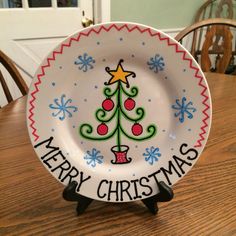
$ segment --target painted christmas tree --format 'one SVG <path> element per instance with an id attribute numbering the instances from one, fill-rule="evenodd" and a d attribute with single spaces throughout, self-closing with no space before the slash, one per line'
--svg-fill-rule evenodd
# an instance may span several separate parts
<path id="1" fill-rule="evenodd" d="M 131 158 L 126 156 L 129 149 L 127 145 L 121 144 L 123 135 L 131 140 L 137 141 L 141 141 L 146 140 L 152 137 L 156 134 L 156 126 L 152 124 L 147 127 L 144 136 L 143 134 L 144 132 L 143 127 L 139 122 L 145 117 L 145 110 L 141 107 L 136 108 L 136 103 L 134 99 L 138 94 L 138 88 L 134 86 L 130 88 L 128 80 L 128 76 L 136 77 L 135 73 L 131 71 L 125 71 L 122 66 L 123 60 L 121 59 L 118 64 L 116 70 L 110 70 L 109 66 L 104 69 L 112 76 L 109 81 L 104 83 L 106 87 L 104 89 L 103 93 L 106 98 L 102 103 L 102 107 L 97 110 L 95 114 L 97 121 L 100 123 L 97 127 L 97 133 L 94 137 L 94 128 L 90 124 L 86 123 L 81 125 L 79 129 L 80 135 L 85 138 L 90 140 L 97 141 L 104 141 L 115 137 L 116 143 L 111 149 L 115 156 L 115 160 L 110 161 L 114 164 L 123 164 L 131 162 Z M 131 130 L 126 130 L 122 125 L 122 120 L 125 119 L 132 123 Z M 108 125 L 111 121 L 115 121 L 116 123 L 115 127 L 110 131 Z M 129 114 L 134 108 L 135 110 L 135 117 L 133 117 Z M 114 83 L 117 86 L 113 89 L 111 88 Z M 123 85 L 124 83 L 126 87 Z"/>

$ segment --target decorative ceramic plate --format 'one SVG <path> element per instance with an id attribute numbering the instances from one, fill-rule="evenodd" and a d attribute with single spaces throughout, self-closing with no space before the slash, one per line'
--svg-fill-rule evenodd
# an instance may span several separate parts
<path id="1" fill-rule="evenodd" d="M 157 181 L 163 181 L 169 185 L 173 185 L 189 171 L 200 155 L 206 143 L 211 123 L 211 103 L 210 94 L 206 80 L 198 65 L 187 51 L 177 42 L 158 30 L 142 25 L 130 23 L 107 23 L 87 28 L 69 37 L 56 48 L 43 62 L 36 73 L 30 88 L 27 105 L 27 115 L 29 134 L 35 150 L 43 164 L 55 178 L 65 185 L 74 180 L 78 181 L 77 192 L 87 197 L 99 200 L 115 202 L 130 201 L 147 198 L 158 193 Z"/>

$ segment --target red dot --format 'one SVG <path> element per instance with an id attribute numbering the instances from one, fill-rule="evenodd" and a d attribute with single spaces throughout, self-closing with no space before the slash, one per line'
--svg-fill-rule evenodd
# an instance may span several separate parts
<path id="1" fill-rule="evenodd" d="M 108 111 L 112 110 L 114 106 L 114 102 L 109 98 L 108 98 L 104 100 L 102 104 L 103 109 L 107 111 Z"/>
<path id="2" fill-rule="evenodd" d="M 135 136 L 139 136 L 141 133 L 142 135 L 143 129 L 142 125 L 141 125 L 137 123 L 133 125 L 132 128 L 132 132 Z"/>
<path id="3" fill-rule="evenodd" d="M 101 124 L 97 127 L 97 132 L 99 135 L 103 135 L 107 134 L 108 130 L 108 128 L 106 124 L 103 123 Z"/>
<path id="4" fill-rule="evenodd" d="M 130 98 L 126 99 L 126 101 L 124 103 L 125 108 L 130 111 L 131 110 L 135 107 L 135 101 L 131 98 Z"/>

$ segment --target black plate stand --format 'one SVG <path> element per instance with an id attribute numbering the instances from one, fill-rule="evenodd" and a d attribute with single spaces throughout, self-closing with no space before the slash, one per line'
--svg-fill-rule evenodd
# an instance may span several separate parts
<path id="1" fill-rule="evenodd" d="M 172 200 L 174 196 L 173 190 L 167 185 L 162 181 L 158 183 L 158 187 L 160 192 L 158 194 L 146 199 L 142 200 L 142 201 L 152 214 L 156 215 L 158 211 L 158 207 L 157 203 L 160 202 L 166 202 Z M 86 197 L 81 195 L 76 192 L 76 188 L 78 184 L 76 181 L 72 181 L 68 186 L 66 186 L 63 192 L 63 198 L 68 201 L 75 201 L 77 202 L 77 206 L 76 210 L 78 215 L 82 214 L 87 208 L 93 200 L 93 199 Z"/>
<path id="2" fill-rule="evenodd" d="M 174 196 L 173 190 L 167 185 L 162 181 L 160 182 L 158 182 L 158 187 L 160 192 L 157 194 L 149 198 L 143 199 L 142 201 L 152 214 L 156 215 L 158 212 L 158 207 L 157 203 L 160 202 L 167 202 L 172 200 Z"/>

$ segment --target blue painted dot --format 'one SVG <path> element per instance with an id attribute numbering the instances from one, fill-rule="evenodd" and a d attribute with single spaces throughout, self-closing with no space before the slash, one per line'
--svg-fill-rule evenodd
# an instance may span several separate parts
<path id="1" fill-rule="evenodd" d="M 100 42 L 97 42 L 97 45 L 100 45 Z"/>
<path id="2" fill-rule="evenodd" d="M 123 38 L 120 38 L 120 41 L 123 41 Z"/>
<path id="3" fill-rule="evenodd" d="M 142 42 L 142 45 L 145 45 L 145 42 Z"/>
<path id="4" fill-rule="evenodd" d="M 52 82 L 52 86 L 55 86 L 56 85 L 55 82 Z"/>

